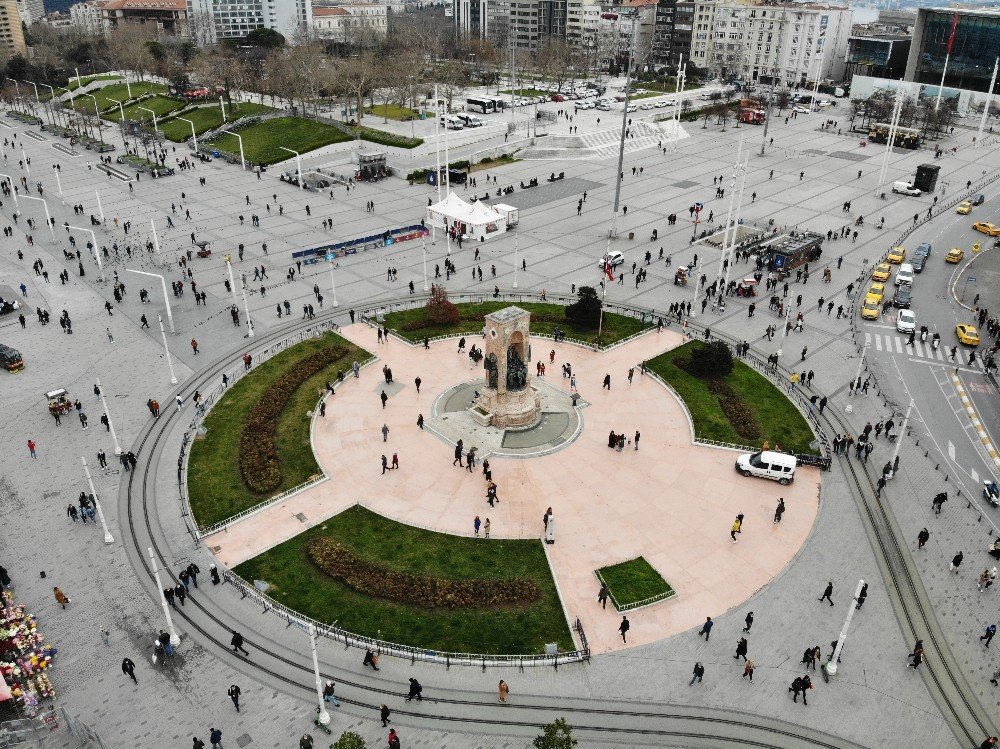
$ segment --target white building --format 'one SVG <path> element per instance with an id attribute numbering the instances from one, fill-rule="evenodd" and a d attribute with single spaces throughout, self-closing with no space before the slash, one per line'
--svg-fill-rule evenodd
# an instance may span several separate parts
<path id="1" fill-rule="evenodd" d="M 22 21 L 26 26 L 30 26 L 41 19 L 45 14 L 43 0 L 17 0 L 18 9 Z"/>
<path id="2" fill-rule="evenodd" d="M 350 3 L 336 6 L 313 6 L 312 11 L 312 25 L 317 37 L 348 43 L 366 32 L 382 38 L 387 32 L 388 6 L 383 4 L 365 3 Z"/>
<path id="3" fill-rule="evenodd" d="M 751 82 L 763 79 L 769 81 L 775 73 L 779 83 L 790 86 L 799 85 L 818 79 L 841 80 L 844 74 L 846 51 L 852 25 L 852 11 L 846 6 L 812 4 L 760 5 L 736 2 L 696 2 L 690 59 L 697 65 L 725 78 Z"/>
<path id="4" fill-rule="evenodd" d="M 69 7 L 70 17 L 74 26 L 78 27 L 88 34 L 93 35 L 104 33 L 106 29 L 102 8 L 110 0 L 89 0 L 85 2 L 77 3 Z"/>
<path id="5" fill-rule="evenodd" d="M 312 5 L 310 0 L 187 0 L 188 16 L 193 35 L 198 43 L 213 43 L 219 40 L 241 38 L 257 28 L 267 28 L 275 30 L 291 40 L 300 28 L 312 27 Z"/>

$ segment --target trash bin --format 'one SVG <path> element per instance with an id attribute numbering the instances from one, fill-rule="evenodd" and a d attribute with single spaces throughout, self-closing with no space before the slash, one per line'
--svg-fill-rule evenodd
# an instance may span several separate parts
<path id="1" fill-rule="evenodd" d="M 572 392 L 571 397 L 572 407 L 576 407 L 578 402 L 581 396 L 577 393 L 573 393 Z"/>
<path id="2" fill-rule="evenodd" d="M 628 237 L 629 240 L 633 240 L 634 238 L 634 232 L 629 232 Z"/>

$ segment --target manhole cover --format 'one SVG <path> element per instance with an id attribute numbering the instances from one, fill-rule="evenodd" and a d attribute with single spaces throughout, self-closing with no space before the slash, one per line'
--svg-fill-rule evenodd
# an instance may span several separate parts
<path id="1" fill-rule="evenodd" d="M 245 747 L 250 744 L 252 740 L 249 734 L 243 734 L 237 738 L 236 741 L 237 746 L 241 747 Z"/>

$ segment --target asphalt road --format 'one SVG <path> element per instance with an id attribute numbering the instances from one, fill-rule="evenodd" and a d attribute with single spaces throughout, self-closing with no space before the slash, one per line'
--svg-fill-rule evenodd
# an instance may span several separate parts
<path id="1" fill-rule="evenodd" d="M 955 334 L 956 324 L 973 322 L 972 304 L 977 295 L 986 308 L 997 307 L 996 267 L 1000 259 L 1000 253 L 986 249 L 977 256 L 970 251 L 974 243 L 990 249 L 993 239 L 971 228 L 975 221 L 1000 221 L 1000 185 L 991 185 L 984 193 L 987 201 L 967 216 L 948 211 L 914 232 L 905 243 L 909 256 L 921 242 L 930 242 L 933 250 L 923 272 L 914 276 L 912 310 L 916 313 L 918 330 L 922 324 L 941 335 L 941 347 L 935 352 L 928 343 L 906 346 L 908 335 L 896 332 L 897 309 L 893 309 L 877 321 L 859 321 L 869 347 L 869 358 L 886 396 L 903 413 L 912 397 L 914 404 L 910 424 L 928 450 L 937 454 L 967 496 L 980 497 L 982 480 L 998 475 L 998 465 L 986 449 L 960 397 L 954 374 L 971 400 L 994 446 L 998 444 L 997 426 L 1000 409 L 997 390 L 982 371 L 982 353 L 992 344 L 981 330 L 982 345 L 978 346 L 976 362 L 969 366 L 969 354 L 974 348 L 960 344 Z M 965 249 L 965 258 L 957 265 L 945 263 L 944 256 L 953 247 Z M 988 508 L 986 516 L 995 526 L 1000 526 L 1000 509 Z M 950 348 L 958 348 L 954 362 L 950 358 Z M 913 201 L 922 210 L 927 200 Z M 893 266 L 892 289 L 897 267 Z"/>

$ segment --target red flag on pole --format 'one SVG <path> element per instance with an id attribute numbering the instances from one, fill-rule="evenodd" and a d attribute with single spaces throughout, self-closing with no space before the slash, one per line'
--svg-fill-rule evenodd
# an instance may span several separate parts
<path id="1" fill-rule="evenodd" d="M 613 266 L 611 262 L 610 256 L 605 256 L 604 263 L 604 272 L 609 281 L 612 283 L 615 279 L 613 271 Z"/>
<path id="2" fill-rule="evenodd" d="M 951 55 L 955 38 L 956 31 L 959 20 L 959 15 L 957 12 L 953 18 L 947 45 L 946 51 L 948 55 Z"/>

